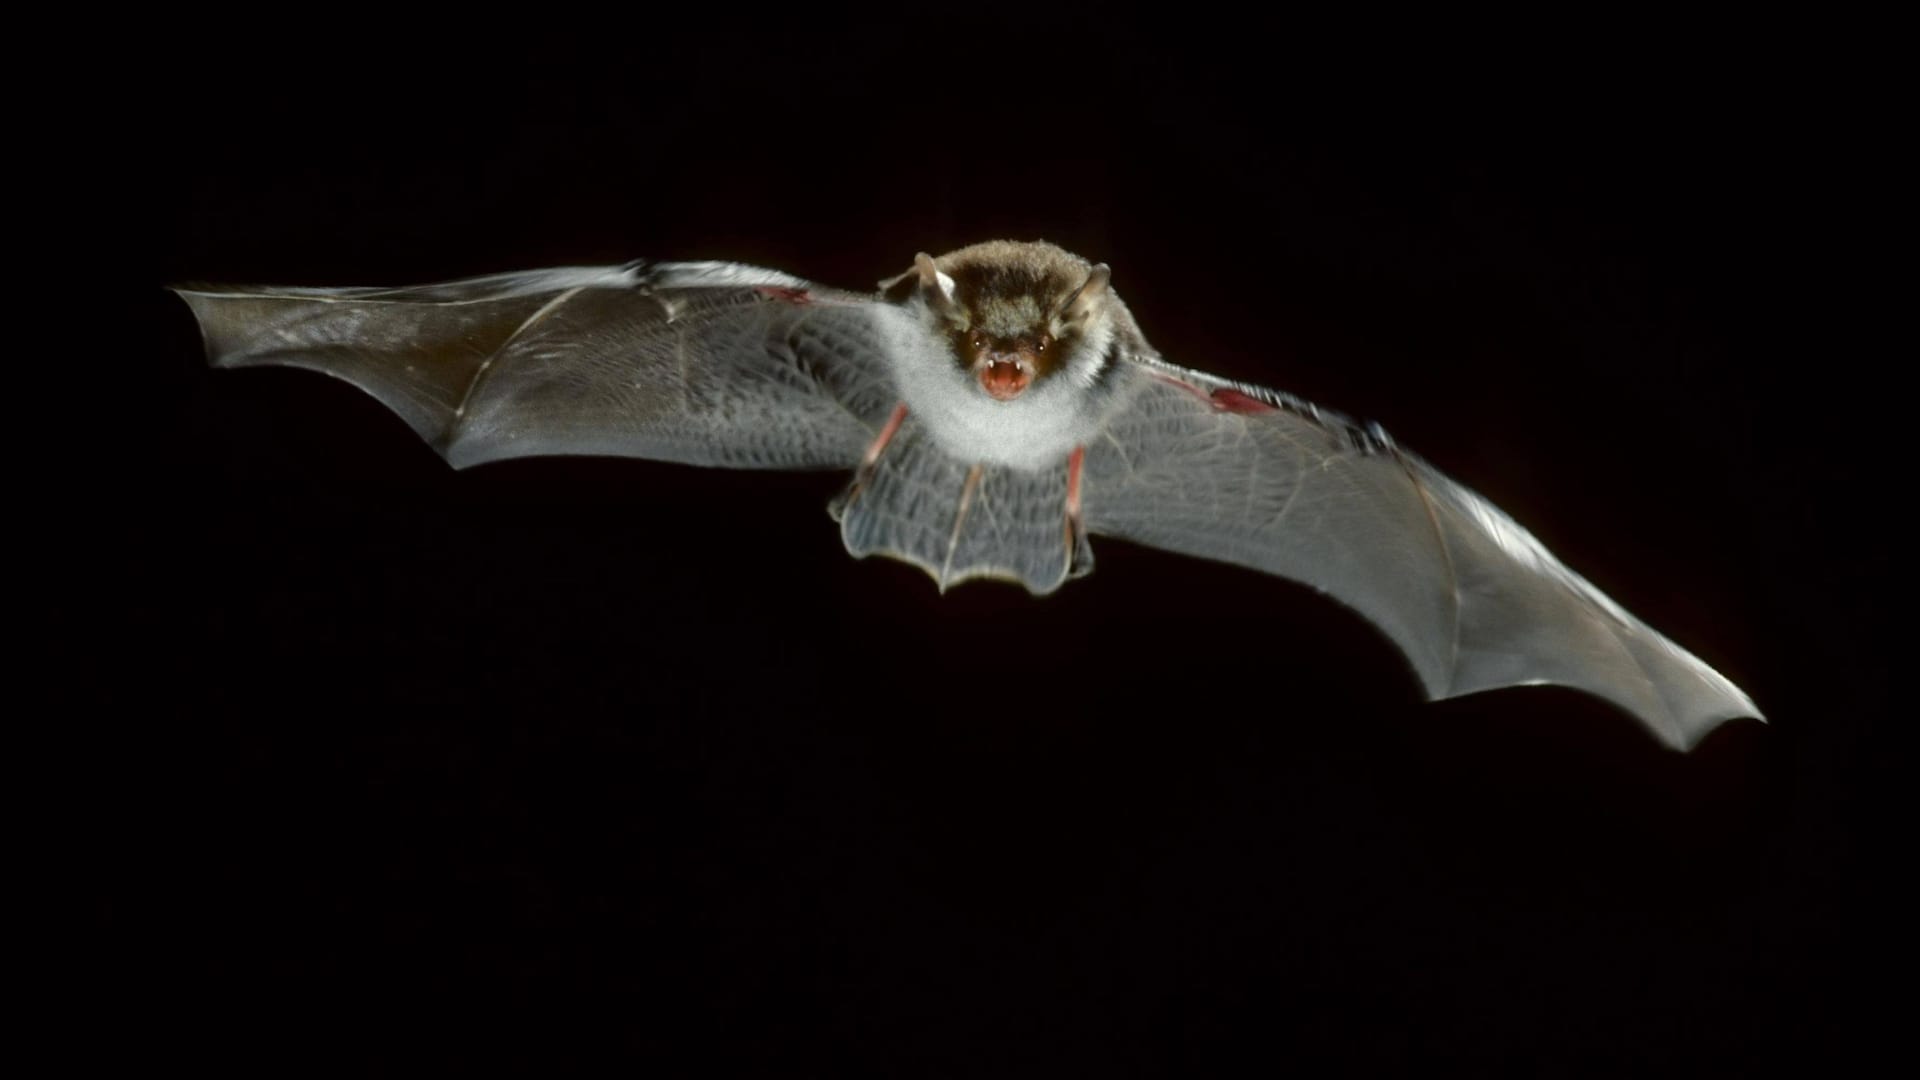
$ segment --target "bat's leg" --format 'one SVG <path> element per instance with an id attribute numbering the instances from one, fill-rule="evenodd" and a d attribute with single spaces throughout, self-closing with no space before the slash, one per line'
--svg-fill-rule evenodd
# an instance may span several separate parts
<path id="1" fill-rule="evenodd" d="M 870 480 L 882 453 L 897 433 L 907 414 L 907 407 L 903 402 L 896 405 L 885 425 L 864 453 L 861 463 L 847 497 L 849 503 Z"/>
<path id="2" fill-rule="evenodd" d="M 1083 446 L 1076 446 L 1068 458 L 1067 490 L 1065 512 L 1064 539 L 1068 555 L 1068 575 L 1072 577 L 1082 576 L 1092 570 L 1091 548 L 1088 544 L 1082 522 L 1081 501 L 1081 477 L 1085 451 Z"/>
<path id="3" fill-rule="evenodd" d="M 834 520 L 839 520 L 847 507 L 851 505 L 872 478 L 881 454 L 896 435 L 907 414 L 907 407 L 903 402 L 896 405 L 887 422 L 865 452 L 855 477 L 844 492 L 830 504 L 829 511 Z"/>
<path id="4" fill-rule="evenodd" d="M 896 434 L 907 414 L 907 407 L 903 402 L 896 405 L 885 425 L 863 456 L 860 473 L 862 477 L 869 476 L 880 455 Z"/>

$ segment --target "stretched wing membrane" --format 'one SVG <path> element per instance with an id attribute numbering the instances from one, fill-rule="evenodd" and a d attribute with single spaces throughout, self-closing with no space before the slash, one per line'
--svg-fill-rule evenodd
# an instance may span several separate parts
<path id="1" fill-rule="evenodd" d="M 1369 617 L 1406 654 L 1430 698 L 1444 698 L 1510 685 L 1559 684 L 1593 693 L 1628 710 L 1672 747 L 1689 748 L 1725 719 L 1761 716 L 1747 696 L 1727 679 L 1628 613 L 1565 566 L 1501 511 L 1383 437 L 1292 398 L 1157 364 L 1142 367 L 1137 392 L 1085 456 L 1084 512 L 1087 529 L 1175 551 L 1240 564 L 1310 584 Z"/>
<path id="2" fill-rule="evenodd" d="M 458 468 L 507 457 L 560 454 L 624 456 L 741 468 L 833 468 L 854 466 L 893 403 L 890 382 L 860 296 L 818 289 L 789 276 L 742 266 L 711 263 L 541 270 L 405 289 L 178 288 L 196 313 L 215 366 L 286 365 L 314 369 L 350 381 L 388 405 Z"/>

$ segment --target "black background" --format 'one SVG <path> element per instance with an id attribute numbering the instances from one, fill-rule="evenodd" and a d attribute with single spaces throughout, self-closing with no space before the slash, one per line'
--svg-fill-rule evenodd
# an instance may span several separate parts
<path id="1" fill-rule="evenodd" d="M 1274 22 L 1188 27 L 898 15 L 874 26 L 550 10 L 475 32 L 312 18 L 157 25 L 116 98 L 110 176 L 116 313 L 111 425 L 68 547 L 101 586 L 63 700 L 116 718 L 98 730 L 99 1008 L 117 1037 L 227 1065 L 619 1067 L 673 1075 L 1214 1076 L 1242 1067 L 1656 1073 L 1849 1060 L 1892 1015 L 1861 980 L 1888 962 L 1891 758 L 1885 749 L 1887 545 L 1879 536 L 1886 389 L 1853 334 L 1858 263 L 1833 254 L 1876 223 L 1852 105 L 1814 41 L 1647 24 L 1343 30 Z M 1095 538 L 1099 571 L 1045 600 L 984 583 L 941 595 L 912 567 L 847 558 L 823 509 L 843 477 L 711 472 L 635 461 L 525 460 L 455 474 L 371 398 L 309 372 L 207 372 L 189 313 L 160 286 L 185 280 L 384 285 L 633 257 L 738 259 L 853 288 L 905 269 L 912 255 L 995 237 L 1045 238 L 1114 267 L 1114 285 L 1167 357 L 1365 416 L 1523 521 L 1579 572 L 1747 688 L 1773 722 L 1729 724 L 1690 755 L 1671 754 L 1610 706 L 1550 688 L 1425 704 L 1401 658 L 1364 622 L 1305 587 Z"/>

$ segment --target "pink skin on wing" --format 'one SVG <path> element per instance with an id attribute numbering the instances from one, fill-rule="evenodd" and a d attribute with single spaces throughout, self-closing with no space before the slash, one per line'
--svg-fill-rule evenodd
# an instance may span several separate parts
<path id="1" fill-rule="evenodd" d="M 1225 412 L 1254 414 L 1277 411 L 1277 407 L 1239 391 L 1227 388 L 1218 388 L 1211 393 L 1211 402 L 1215 408 Z"/>
<path id="2" fill-rule="evenodd" d="M 807 305 L 813 301 L 806 289 L 781 286 L 757 286 L 758 291 L 769 298 L 783 301 L 796 305 Z"/>
<path id="3" fill-rule="evenodd" d="M 1216 388 L 1210 393 L 1186 381 L 1154 372 L 1152 377 L 1158 381 L 1178 387 L 1204 401 L 1217 411 L 1241 414 L 1256 414 L 1278 411 L 1278 406 L 1231 388 Z"/>

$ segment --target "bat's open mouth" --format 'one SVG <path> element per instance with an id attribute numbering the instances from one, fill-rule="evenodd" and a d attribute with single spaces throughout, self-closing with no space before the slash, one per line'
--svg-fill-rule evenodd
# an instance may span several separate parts
<path id="1" fill-rule="evenodd" d="M 1012 400 L 1028 388 L 1034 377 L 1034 363 L 1023 355 L 1015 354 L 1001 354 L 982 360 L 975 368 L 984 391 L 997 400 L 1004 401 Z"/>

